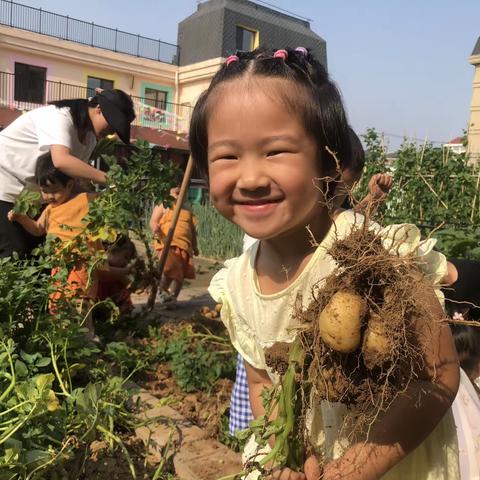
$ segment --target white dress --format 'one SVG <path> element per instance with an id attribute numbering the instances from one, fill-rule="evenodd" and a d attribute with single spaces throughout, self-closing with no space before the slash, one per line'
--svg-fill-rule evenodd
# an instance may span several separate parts
<path id="1" fill-rule="evenodd" d="M 300 275 L 285 290 L 269 295 L 262 294 L 259 289 L 254 264 L 259 241 L 241 256 L 227 261 L 224 268 L 215 275 L 210 285 L 209 292 L 216 301 L 223 304 L 221 316 L 235 348 L 247 362 L 259 369 L 268 370 L 265 362 L 264 349 L 276 342 L 292 342 L 294 338 L 292 332 L 293 322 L 291 312 L 300 291 L 303 308 L 310 303 L 314 289 L 322 287 L 322 281 L 336 269 L 336 263 L 326 252 L 337 238 L 345 238 L 353 228 L 362 225 L 364 217 L 351 211 L 344 211 L 338 215 L 327 234 Z M 457 480 L 459 476 L 457 443 L 452 414 L 450 409 L 437 427 L 423 443 L 385 475 L 383 479 Z M 433 285 L 437 285 L 446 272 L 446 260 L 443 255 L 432 250 L 436 240 L 421 240 L 420 231 L 413 225 L 394 225 L 384 228 L 372 223 L 371 228 L 380 233 L 385 248 L 402 257 L 413 252 L 424 262 L 420 265 Z M 314 444 L 330 454 L 333 459 L 340 457 L 346 445 L 344 440 L 339 438 L 338 430 L 342 422 L 343 407 L 323 401 L 321 407 L 312 414 L 312 423 L 309 429 L 310 437 Z M 436 295 L 443 299 L 440 289 L 435 287 Z M 250 442 L 246 450 L 255 449 L 255 445 Z M 274 382 L 275 376 L 271 375 Z"/>
<path id="2" fill-rule="evenodd" d="M 480 480 L 480 401 L 477 393 L 472 383 L 466 373 L 460 369 L 460 383 L 457 395 L 452 405 L 452 409 L 457 430 L 459 453 L 461 480 Z"/>

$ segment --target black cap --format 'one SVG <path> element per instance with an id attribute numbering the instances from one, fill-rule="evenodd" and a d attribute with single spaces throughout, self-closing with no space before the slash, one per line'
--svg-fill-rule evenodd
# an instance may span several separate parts
<path id="1" fill-rule="evenodd" d="M 130 144 L 130 124 L 136 117 L 133 104 L 131 97 L 121 90 L 117 89 L 106 89 L 108 90 L 103 90 L 97 94 L 98 103 L 103 114 L 107 122 L 114 130 L 122 141 L 126 144 Z"/>

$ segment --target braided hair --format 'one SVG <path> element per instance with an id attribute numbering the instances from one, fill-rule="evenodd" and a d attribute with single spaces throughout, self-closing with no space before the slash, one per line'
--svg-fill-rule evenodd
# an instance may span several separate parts
<path id="1" fill-rule="evenodd" d="M 199 171 L 206 177 L 208 176 L 208 138 L 207 131 L 209 116 L 212 111 L 216 98 L 213 94 L 228 82 L 243 78 L 265 77 L 283 79 L 291 84 L 286 84 L 285 93 L 279 92 L 279 97 L 303 122 L 305 130 L 317 143 L 321 172 L 334 172 L 337 167 L 335 159 L 326 149 L 333 151 L 342 169 L 351 163 L 351 145 L 349 128 L 341 96 L 336 86 L 330 79 L 325 69 L 306 48 L 300 47 L 296 49 L 268 50 L 263 48 L 248 52 L 241 52 L 229 57 L 213 78 L 209 88 L 203 92 L 196 104 L 192 116 L 189 135 L 190 149 Z"/>

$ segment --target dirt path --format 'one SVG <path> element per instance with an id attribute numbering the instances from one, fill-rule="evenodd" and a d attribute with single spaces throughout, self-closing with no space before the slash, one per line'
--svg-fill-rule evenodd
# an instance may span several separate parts
<path id="1" fill-rule="evenodd" d="M 214 303 L 207 291 L 208 286 L 212 277 L 221 267 L 221 263 L 214 260 L 197 257 L 195 259 L 196 279 L 186 281 L 182 290 L 179 295 L 177 304 L 175 309 L 169 310 L 163 305 L 157 302 L 154 308 L 154 314 L 162 316 L 166 318 L 187 318 L 200 310 L 202 306 L 214 307 Z M 140 308 L 145 307 L 148 295 L 143 293 L 141 294 L 132 294 L 132 300 L 136 308 Z"/>
<path id="2" fill-rule="evenodd" d="M 156 405 L 165 394 L 161 387 L 167 387 L 171 381 L 171 372 L 165 371 L 155 373 L 155 381 L 149 383 L 144 395 L 144 402 L 147 407 L 146 417 L 160 415 L 174 424 L 181 434 L 175 443 L 174 467 L 178 480 L 212 480 L 241 470 L 240 454 L 235 453 L 211 437 L 212 433 L 208 429 L 200 428 L 189 421 L 189 409 L 205 408 L 212 413 L 217 405 L 207 406 L 209 401 L 217 401 L 224 405 L 230 400 L 231 380 L 225 380 L 224 384 L 228 391 L 215 392 L 212 399 L 201 398 L 202 393 L 177 395 L 179 403 L 172 408 L 165 406 L 160 408 Z M 151 315 L 166 322 L 191 318 L 206 306 L 213 309 L 215 304 L 209 295 L 207 289 L 212 277 L 221 266 L 220 263 L 207 259 L 195 258 L 195 265 L 197 273 L 195 279 L 186 283 L 180 294 L 175 309 L 167 309 L 165 305 L 157 302 Z M 155 440 L 156 451 L 150 453 L 157 456 L 168 441 L 170 428 L 166 428 L 164 423 L 153 427 L 153 432 L 148 429 L 137 431 L 137 436 L 143 439 L 148 438 Z M 140 309 L 146 305 L 147 294 L 131 295 L 135 307 Z M 214 324 L 220 321 L 205 319 L 205 324 Z"/>

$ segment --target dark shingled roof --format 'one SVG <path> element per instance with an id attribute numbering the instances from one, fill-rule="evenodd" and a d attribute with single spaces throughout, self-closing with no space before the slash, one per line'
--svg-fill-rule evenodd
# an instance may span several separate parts
<path id="1" fill-rule="evenodd" d="M 475 55 L 480 55 L 480 36 L 477 40 L 476 44 L 472 52 L 472 56 Z"/>

